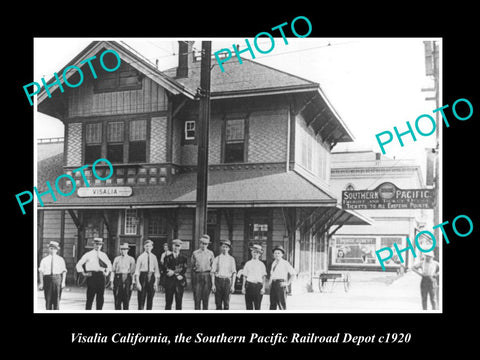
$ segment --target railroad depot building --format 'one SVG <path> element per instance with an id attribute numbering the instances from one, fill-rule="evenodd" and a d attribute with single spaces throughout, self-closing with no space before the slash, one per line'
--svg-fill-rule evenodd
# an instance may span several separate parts
<path id="1" fill-rule="evenodd" d="M 357 211 L 372 220 L 372 226 L 344 226 L 329 240 L 329 270 L 382 270 L 376 255 L 375 251 L 387 247 L 392 248 L 396 242 L 400 250 L 407 246 L 406 237 L 408 237 L 416 249 L 414 240 L 417 233 L 423 230 L 432 230 L 433 225 L 433 209 L 426 206 L 422 208 L 400 208 L 406 204 L 389 205 L 384 209 L 362 209 L 371 199 L 357 199 L 355 206 Z M 368 195 L 376 195 L 382 191 L 389 191 L 393 188 L 398 189 L 419 189 L 407 195 L 422 195 L 421 189 L 426 189 L 425 183 L 419 163 L 415 160 L 405 159 L 392 159 L 370 150 L 360 149 L 353 150 L 347 149 L 348 145 L 336 147 L 332 154 L 331 179 L 331 190 L 338 198 L 342 198 L 342 191 L 349 190 L 373 190 Z M 395 252 L 393 257 L 384 264 L 387 271 L 396 271 L 402 265 L 409 267 L 422 258 L 421 253 L 417 248 L 417 259 L 408 251 L 401 253 L 405 261 L 403 265 Z M 426 249 L 430 248 L 431 239 L 423 233 L 419 239 L 422 248 Z"/>
<path id="2" fill-rule="evenodd" d="M 57 202 L 49 194 L 42 197 L 45 207 L 38 206 L 38 258 L 42 256 L 49 241 L 58 240 L 67 263 L 69 281 L 74 280 L 74 264 L 91 246 L 92 238 L 99 236 L 104 238 L 104 250 L 112 260 L 118 253 L 120 244 L 128 242 L 135 257 L 143 251 L 143 242 L 148 238 L 154 241 L 154 252 L 161 254 L 163 243 L 178 237 L 184 241 L 183 251 L 188 257 L 199 244 L 194 237 L 196 193 L 196 164 L 197 158 L 196 131 L 199 101 L 196 94 L 200 78 L 200 62 L 194 55 L 191 41 L 179 41 L 179 67 L 162 72 L 126 44 L 113 41 L 94 41 L 65 66 L 76 65 L 90 74 L 84 60 L 109 49 L 116 51 L 121 59 L 120 69 L 110 73 L 97 69 L 97 80 L 86 75 L 81 86 L 60 92 L 57 85 L 51 88 L 51 98 L 42 90 L 38 96 L 38 111 L 59 119 L 64 125 L 64 152 L 39 161 L 37 185 L 40 192 L 47 190 L 46 181 L 53 185 L 57 176 L 66 173 L 75 177 L 76 191 L 70 196 L 57 195 Z M 211 249 L 218 255 L 219 239 L 230 239 L 238 267 L 249 258 L 249 245 L 259 242 L 264 248 L 263 260 L 270 264 L 274 245 L 284 245 L 287 258 L 299 273 L 296 290 L 304 290 L 311 286 L 314 274 L 328 268 L 327 239 L 334 228 L 344 224 L 369 225 L 369 220 L 355 211 L 343 210 L 330 190 L 330 155 L 334 144 L 352 141 L 352 135 L 326 98 L 318 84 L 246 59 L 241 64 L 233 58 L 224 64 L 225 73 L 212 60 L 211 85 L 211 115 L 209 129 L 208 232 L 212 240 Z M 85 172 L 90 186 L 86 187 L 80 173 L 71 171 L 104 157 L 113 164 L 114 174 L 104 182 L 95 178 L 90 168 Z M 64 178 L 60 183 L 63 192 L 68 193 L 74 185 Z M 98 164 L 96 168 L 100 176 L 107 177 L 110 168 Z M 110 188 L 99 195 L 93 189 Z M 75 84 L 79 79 L 70 78 L 69 82 Z"/>

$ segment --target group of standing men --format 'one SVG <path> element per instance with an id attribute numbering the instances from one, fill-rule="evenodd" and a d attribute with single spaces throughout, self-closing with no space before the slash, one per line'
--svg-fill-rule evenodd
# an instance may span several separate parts
<path id="1" fill-rule="evenodd" d="M 135 286 L 137 290 L 138 310 L 146 309 L 151 310 L 153 306 L 153 299 L 161 278 L 161 273 L 165 274 L 164 282 L 166 301 L 165 310 L 171 310 L 174 295 L 176 302 L 176 308 L 181 309 L 183 290 L 186 284 L 185 273 L 187 269 L 187 258 L 179 252 L 183 241 L 179 239 L 172 240 L 173 251 L 164 253 L 159 264 L 157 256 L 152 253 L 153 241 L 148 239 L 144 243 L 144 251 L 136 260 L 128 254 L 129 244 L 125 243 L 120 247 L 121 255 L 116 257 L 112 265 L 105 253 L 100 250 L 104 240 L 100 238 L 94 238 L 94 249 L 84 254 L 76 266 L 76 271 L 86 277 L 87 291 L 86 310 L 91 310 L 94 298 L 96 297 L 96 309 L 100 311 L 103 307 L 103 299 L 106 277 L 110 275 L 110 279 L 113 286 L 114 301 L 116 310 L 128 310 L 132 291 Z"/>
<path id="2" fill-rule="evenodd" d="M 136 260 L 128 254 L 130 244 L 126 243 L 120 246 L 120 255 L 115 258 L 112 264 L 106 254 L 101 251 L 103 238 L 93 238 L 93 249 L 84 254 L 76 265 L 76 271 L 86 279 L 86 310 L 91 310 L 96 297 L 96 310 L 103 309 L 106 280 L 110 275 L 110 282 L 113 286 L 115 310 L 128 310 L 132 291 L 136 286 L 138 298 L 138 310 L 152 309 L 154 296 L 161 281 L 165 291 L 165 309 L 170 310 L 175 298 L 175 309 L 181 310 L 184 290 L 186 283 L 187 259 L 180 251 L 183 242 L 179 239 L 172 240 L 173 251 L 169 251 L 167 244 L 159 262 L 157 258 L 152 252 L 153 242 L 149 240 L 144 241 L 144 251 Z M 208 247 L 211 238 L 207 235 L 201 235 L 199 248 L 191 255 L 192 275 L 192 285 L 194 300 L 194 308 L 207 310 L 211 291 L 215 294 L 216 310 L 229 310 L 230 294 L 235 291 L 235 281 L 237 274 L 235 258 L 229 254 L 231 247 L 231 240 L 221 240 L 220 254 L 216 257 Z M 48 245 L 49 255 L 42 259 L 39 267 L 40 279 L 39 289 L 44 290 L 47 310 L 59 309 L 61 290 L 65 287 L 66 273 L 65 259 L 57 255 L 59 244 L 53 240 Z M 260 309 L 266 283 L 267 272 L 265 265 L 260 259 L 263 249 L 260 245 L 251 245 L 252 260 L 247 261 L 242 271 L 243 275 L 242 292 L 245 296 L 247 310 Z M 273 253 L 275 259 L 270 272 L 271 289 L 270 294 L 270 309 L 286 309 L 286 290 L 295 271 L 291 265 L 282 258 L 285 251 L 282 246 L 276 246 Z"/>

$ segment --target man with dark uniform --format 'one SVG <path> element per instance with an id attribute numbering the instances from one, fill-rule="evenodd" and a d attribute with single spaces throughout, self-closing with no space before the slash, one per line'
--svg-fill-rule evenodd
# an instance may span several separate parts
<path id="1" fill-rule="evenodd" d="M 147 239 L 144 243 L 144 247 L 145 251 L 138 257 L 136 266 L 135 275 L 136 279 L 135 280 L 138 294 L 138 310 L 143 310 L 145 305 L 145 299 L 146 301 L 146 309 L 151 310 L 153 306 L 153 299 L 158 287 L 158 283 L 160 279 L 160 271 L 157 257 L 152 253 L 153 245 L 153 240 Z"/>
<path id="2" fill-rule="evenodd" d="M 290 284 L 291 279 L 295 275 L 295 271 L 289 262 L 283 259 L 285 251 L 282 245 L 274 246 L 273 253 L 274 259 L 270 272 L 270 310 L 276 310 L 278 305 L 279 310 L 286 310 L 286 306 L 287 288 Z"/>
<path id="3" fill-rule="evenodd" d="M 212 277 L 212 291 L 215 295 L 216 310 L 228 310 L 229 306 L 230 294 L 234 292 L 235 279 L 236 275 L 236 267 L 235 258 L 229 254 L 231 247 L 231 240 L 221 240 L 221 253 L 215 258 L 213 262 L 211 275 Z"/>
<path id="4" fill-rule="evenodd" d="M 164 262 L 164 270 L 166 275 L 165 282 L 165 295 L 166 301 L 165 310 L 171 310 L 174 296 L 175 296 L 175 307 L 177 311 L 182 309 L 183 292 L 186 285 L 186 280 L 185 275 L 187 268 L 187 258 L 180 253 L 182 242 L 179 238 L 172 241 L 173 248 L 173 252 L 165 257 Z"/>
<path id="5" fill-rule="evenodd" d="M 81 274 L 87 278 L 86 310 L 91 310 L 94 298 L 96 297 L 96 309 L 99 310 L 103 309 L 105 285 L 106 284 L 105 277 L 108 276 L 112 269 L 112 265 L 107 255 L 103 252 L 101 250 L 103 243 L 103 238 L 93 238 L 93 245 L 94 249 L 84 254 L 77 264 L 76 267 L 77 272 Z"/>
<path id="6" fill-rule="evenodd" d="M 65 288 L 66 274 L 67 271 L 65 262 L 63 258 L 56 254 L 59 249 L 59 243 L 51 240 L 48 246 L 49 254 L 41 260 L 39 267 L 39 290 L 44 290 L 46 305 L 46 310 L 58 310 L 60 301 L 62 288 Z"/>
<path id="7" fill-rule="evenodd" d="M 123 306 L 123 310 L 128 310 L 130 301 L 132 288 L 134 284 L 133 279 L 135 271 L 135 262 L 134 258 L 128 255 L 129 245 L 128 243 L 124 243 L 120 248 L 121 255 L 116 257 L 113 263 L 111 277 L 111 282 L 113 285 L 113 289 L 115 310 L 122 310 L 122 304 Z"/>
<path id="8" fill-rule="evenodd" d="M 208 310 L 209 298 L 212 286 L 211 275 L 212 266 L 214 258 L 215 257 L 212 251 L 208 249 L 208 245 L 210 242 L 210 236 L 206 234 L 201 236 L 199 249 L 194 251 L 191 258 L 192 272 L 192 285 L 194 298 L 195 310 L 200 310 L 202 306 L 204 310 Z"/>

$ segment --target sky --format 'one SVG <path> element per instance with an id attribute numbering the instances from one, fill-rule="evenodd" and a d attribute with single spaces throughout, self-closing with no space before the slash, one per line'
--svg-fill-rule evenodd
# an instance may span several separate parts
<path id="1" fill-rule="evenodd" d="M 371 149 L 376 152 L 381 152 L 375 135 L 383 131 L 392 131 L 395 125 L 401 133 L 407 130 L 407 120 L 414 129 L 415 120 L 422 114 L 433 115 L 432 111 L 436 108 L 434 102 L 425 100 L 431 93 L 421 90 L 432 86 L 432 81 L 425 74 L 424 40 L 435 40 L 429 38 L 288 38 L 288 44 L 281 38 L 275 38 L 275 45 L 272 51 L 264 56 L 255 50 L 255 61 L 318 83 L 334 108 L 355 137 L 354 143 L 336 145 L 338 149 Z M 154 63 L 158 59 L 160 71 L 177 66 L 178 40 L 195 40 L 194 49 L 201 50 L 201 40 L 212 40 L 212 53 L 223 48 L 232 48 L 232 44 L 239 44 L 241 49 L 245 48 L 245 38 L 86 38 L 35 38 L 34 45 L 34 81 L 40 82 L 43 76 L 47 81 L 93 40 L 110 40 L 123 41 Z M 417 142 L 408 135 L 403 137 L 405 146 L 401 147 L 396 139 L 385 147 L 387 157 L 415 159 L 423 166 L 425 155 L 425 148 L 434 146 L 435 135 L 424 137 L 416 134 Z M 37 113 L 34 121 L 36 138 L 63 137 L 63 124 L 57 119 Z M 260 48 L 267 49 L 272 45 L 267 37 L 261 37 L 258 43 Z M 428 132 L 433 126 L 424 118 L 419 124 L 422 131 Z M 241 56 L 251 59 L 250 52 L 245 52 Z M 253 39 L 248 39 L 253 47 Z"/>

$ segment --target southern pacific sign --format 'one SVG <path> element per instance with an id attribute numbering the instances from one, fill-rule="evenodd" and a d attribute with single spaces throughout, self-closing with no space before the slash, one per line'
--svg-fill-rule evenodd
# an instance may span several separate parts
<path id="1" fill-rule="evenodd" d="M 435 193 L 433 189 L 400 189 L 390 182 L 386 182 L 381 184 L 373 190 L 347 191 L 342 191 L 342 208 L 351 210 L 372 209 L 426 209 L 433 208 L 435 201 Z"/>

